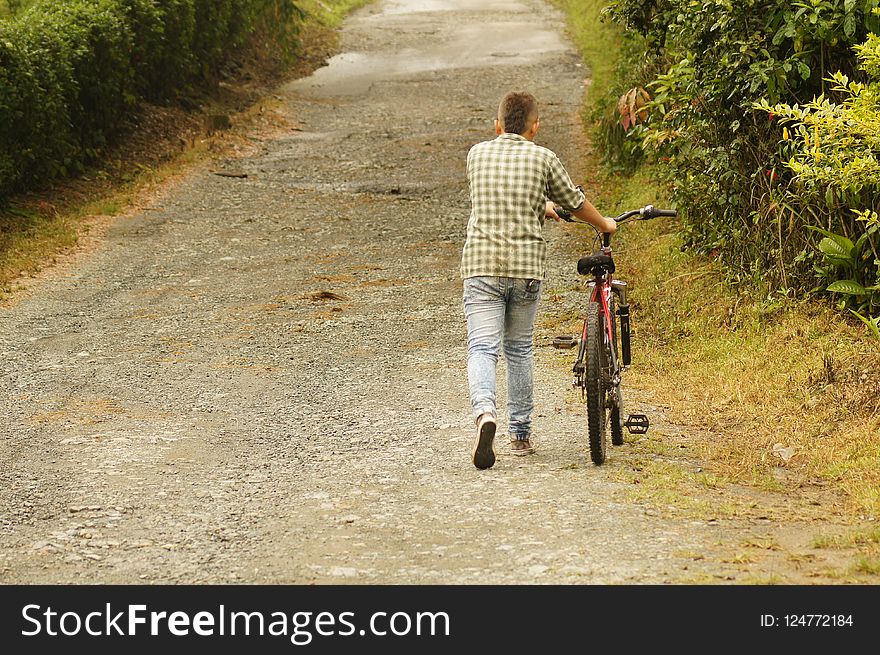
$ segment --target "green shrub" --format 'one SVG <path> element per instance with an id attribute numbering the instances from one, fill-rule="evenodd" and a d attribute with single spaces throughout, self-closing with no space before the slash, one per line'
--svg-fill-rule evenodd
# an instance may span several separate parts
<path id="1" fill-rule="evenodd" d="M 113 0 L 70 0 L 66 2 L 40 6 L 40 11 L 28 11 L 21 19 L 22 26 L 37 38 L 51 37 L 63 39 L 78 92 L 67 100 L 73 129 L 82 148 L 88 151 L 106 144 L 108 137 L 114 133 L 126 112 L 135 101 L 134 73 L 131 58 L 133 44 L 131 28 Z"/>
<path id="2" fill-rule="evenodd" d="M 794 175 L 779 152 L 782 127 L 776 118 L 754 107 L 763 98 L 772 104 L 801 102 L 828 91 L 828 72 L 838 70 L 853 77 L 859 73 L 852 47 L 880 28 L 879 0 L 811 0 L 794 3 L 778 0 L 614 0 L 608 10 L 621 23 L 644 39 L 641 56 L 663 70 L 647 87 L 653 97 L 647 123 L 639 125 L 636 136 L 655 160 L 677 203 L 686 247 L 720 257 L 732 279 L 808 292 L 815 284 L 812 255 L 806 252 L 818 237 L 803 228 L 810 224 L 843 232 L 835 217 L 830 222 L 824 203 L 799 206 L 795 212 L 784 210 L 786 192 Z M 621 88 L 642 83 L 632 77 Z"/>
<path id="3" fill-rule="evenodd" d="M 77 157 L 79 145 L 73 133 L 70 112 L 70 101 L 78 92 L 78 85 L 74 75 L 68 45 L 62 38 L 52 34 L 34 35 L 17 24 L 13 26 L 0 23 L 0 198 L 13 191 L 33 185 L 43 178 L 66 174 L 68 168 Z"/>
<path id="4" fill-rule="evenodd" d="M 829 79 L 835 100 L 821 96 L 804 105 L 757 103 L 757 109 L 773 114 L 784 125 L 778 155 L 794 176 L 793 183 L 780 190 L 777 207 L 803 215 L 808 208 L 818 215 L 818 221 L 807 221 L 807 228 L 822 237 L 813 251 L 806 249 L 801 258 L 812 262 L 823 289 L 840 295 L 842 305 L 858 313 L 877 314 L 880 310 L 880 180 L 880 37 L 871 35 L 865 44 L 855 48 L 863 70 L 871 79 L 866 83 L 854 81 L 839 71 Z"/>
<path id="5" fill-rule="evenodd" d="M 194 0 L 196 28 L 193 44 L 193 51 L 196 59 L 200 64 L 204 73 L 209 74 L 213 71 L 227 49 L 238 45 L 239 32 L 244 12 L 235 11 L 235 3 L 231 0 Z"/>
<path id="6" fill-rule="evenodd" d="M 634 91 L 639 97 L 663 69 L 658 58 L 645 56 L 645 39 L 632 31 L 623 35 L 617 54 L 617 64 L 612 82 L 598 101 L 593 103 L 591 118 L 595 126 L 594 137 L 602 155 L 604 163 L 613 171 L 631 174 L 644 160 L 643 139 L 646 127 L 638 111 L 634 122 L 627 120 L 625 108 Z"/>
<path id="7" fill-rule="evenodd" d="M 165 100 L 193 79 L 195 66 L 192 48 L 195 26 L 195 10 L 192 0 L 115 0 L 132 28 L 133 36 L 132 63 L 135 71 L 137 88 L 140 95 L 152 100 Z"/>
<path id="8" fill-rule="evenodd" d="M 33 4 L 34 0 L 0 0 L 0 18 L 17 15 L 23 11 L 31 4 Z"/>

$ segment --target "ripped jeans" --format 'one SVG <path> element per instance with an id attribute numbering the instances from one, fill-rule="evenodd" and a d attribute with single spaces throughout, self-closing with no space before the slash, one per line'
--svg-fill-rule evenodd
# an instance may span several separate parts
<path id="1" fill-rule="evenodd" d="M 468 376 L 470 395 L 475 418 L 487 411 L 496 416 L 496 367 L 502 344 L 507 367 L 508 423 L 511 438 L 528 439 L 531 431 L 531 416 L 533 409 L 533 342 L 534 324 L 542 285 L 540 280 L 502 277 L 478 276 L 465 279 L 463 297 L 464 309 L 468 330 Z"/>

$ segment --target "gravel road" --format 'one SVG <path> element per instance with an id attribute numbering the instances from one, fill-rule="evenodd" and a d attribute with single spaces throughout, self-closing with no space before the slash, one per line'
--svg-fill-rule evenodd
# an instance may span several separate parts
<path id="1" fill-rule="evenodd" d="M 758 570 L 723 558 L 744 539 L 784 533 L 767 518 L 707 518 L 632 501 L 624 473 L 640 455 L 638 442 L 612 450 L 607 466 L 593 467 L 587 457 L 584 410 L 570 390 L 566 356 L 547 346 L 553 334 L 548 317 L 584 301 L 573 266 L 582 236 L 567 226 L 547 226 L 555 302 L 544 303 L 537 352 L 537 455 L 519 459 L 502 452 L 494 469 L 478 472 L 469 461 L 473 426 L 468 403 L 458 263 L 469 206 L 463 164 L 470 145 L 493 136 L 491 120 L 500 95 L 512 88 L 528 88 L 542 101 L 540 143 L 554 149 L 577 171 L 578 113 L 588 72 L 564 34 L 562 15 L 540 0 L 383 0 L 354 14 L 345 24 L 341 53 L 313 75 L 277 91 L 299 128 L 272 138 L 255 138 L 255 152 L 219 165 L 248 177 L 222 177 L 198 168 L 137 215 L 116 219 L 96 251 L 48 278 L 0 313 L 3 406 L 0 428 L 0 581 L 95 583 L 643 583 L 742 578 Z M 777 561 L 760 570 L 783 575 L 793 566 Z M 635 402 L 668 432 L 658 409 Z M 786 526 L 794 548 L 807 538 Z"/>

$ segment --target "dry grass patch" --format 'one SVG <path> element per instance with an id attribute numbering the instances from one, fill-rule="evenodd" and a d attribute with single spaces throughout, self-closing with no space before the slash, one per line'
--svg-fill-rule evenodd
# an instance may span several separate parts
<path id="1" fill-rule="evenodd" d="M 868 558 L 864 557 L 859 559 L 853 567 L 853 572 L 863 574 L 874 576 L 880 575 L 880 558 Z"/>
<path id="2" fill-rule="evenodd" d="M 880 527 L 867 531 L 854 531 L 841 534 L 827 534 L 821 535 L 813 540 L 812 546 L 815 548 L 826 549 L 845 549 L 857 547 L 864 547 L 876 549 L 880 555 Z"/>
<path id="3" fill-rule="evenodd" d="M 747 509 L 737 507 L 705 492 L 716 489 L 720 482 L 715 477 L 689 471 L 683 464 L 659 458 L 645 457 L 636 457 L 614 470 L 613 476 L 619 481 L 628 485 L 626 492 L 629 499 L 635 502 L 646 503 L 666 513 L 681 515 L 708 520 L 740 516 Z"/>
<path id="4" fill-rule="evenodd" d="M 640 363 L 631 371 L 630 382 L 661 399 L 671 421 L 697 427 L 707 435 L 698 446 L 699 455 L 713 462 L 721 474 L 729 479 L 777 486 L 782 478 L 790 488 L 818 478 L 834 484 L 848 495 L 852 510 L 871 515 L 880 514 L 880 351 L 874 349 L 859 326 L 850 325 L 826 307 L 808 302 L 798 303 L 782 300 L 762 302 L 746 299 L 720 284 L 708 286 L 703 282 L 680 282 L 674 295 L 667 292 L 662 271 L 647 270 L 634 313 L 635 352 L 640 353 Z M 775 475 L 774 469 L 784 469 L 784 476 Z"/>

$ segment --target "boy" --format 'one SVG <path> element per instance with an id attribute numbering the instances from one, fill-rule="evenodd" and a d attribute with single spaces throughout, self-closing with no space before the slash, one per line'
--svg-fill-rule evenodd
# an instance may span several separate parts
<path id="1" fill-rule="evenodd" d="M 496 366 L 502 342 L 508 371 L 508 408 L 510 451 L 519 456 L 535 453 L 530 441 L 533 404 L 533 327 L 545 269 L 546 243 L 541 233 L 545 217 L 561 220 L 552 209 L 555 203 L 604 232 L 613 233 L 617 225 L 600 214 L 573 183 L 555 153 L 533 143 L 539 124 L 536 99 L 527 92 L 510 92 L 501 101 L 495 123 L 496 139 L 474 145 L 468 153 L 467 169 L 472 207 L 461 262 L 465 314 L 468 328 L 468 379 L 477 432 L 472 460 L 477 469 L 489 469 L 495 462 L 494 440 L 496 429 Z"/>

